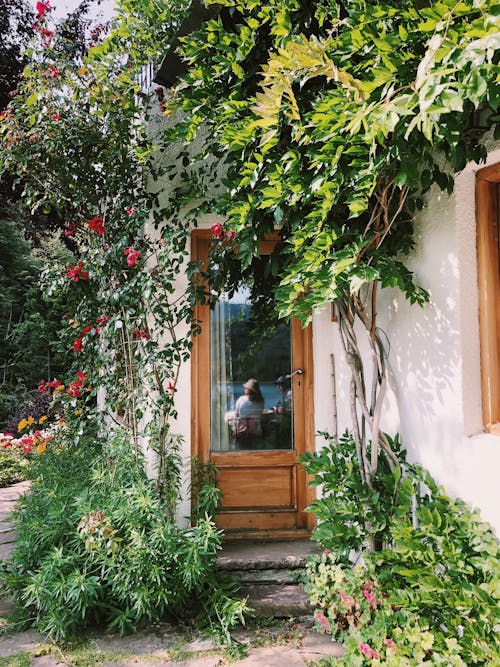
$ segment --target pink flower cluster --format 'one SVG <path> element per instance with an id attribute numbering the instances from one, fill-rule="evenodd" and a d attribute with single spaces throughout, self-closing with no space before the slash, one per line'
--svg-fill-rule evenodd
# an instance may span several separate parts
<path id="1" fill-rule="evenodd" d="M 390 638 L 386 638 L 385 641 L 385 643 L 387 647 L 390 651 L 395 653 L 397 649 L 395 644 L 393 640 Z"/>
<path id="2" fill-rule="evenodd" d="M 35 447 L 40 453 L 44 451 L 48 442 L 54 437 L 50 434 L 48 434 L 44 431 L 37 429 L 31 434 L 16 438 L 12 433 L 0 433 L 0 446 L 3 450 L 9 447 L 19 447 L 26 455 L 30 454 Z"/>
<path id="3" fill-rule="evenodd" d="M 38 386 L 38 391 L 42 392 L 43 393 L 47 392 L 49 389 L 56 389 L 63 386 L 63 384 L 60 380 L 56 379 L 50 382 L 45 381 L 47 380 L 41 379 Z"/>
<path id="4" fill-rule="evenodd" d="M 356 602 L 354 598 L 348 595 L 343 591 L 339 591 L 339 596 L 341 600 L 347 607 L 351 607 L 355 606 Z"/>
<path id="5" fill-rule="evenodd" d="M 70 382 L 67 392 L 67 395 L 73 398 L 80 396 L 85 383 L 89 376 L 82 371 L 78 371 L 75 375 L 77 379 Z M 59 380 L 56 379 L 49 383 L 41 379 L 37 389 L 41 392 L 47 392 L 50 388 L 54 389 L 54 394 L 64 391 L 65 387 L 63 383 Z"/>
<path id="6" fill-rule="evenodd" d="M 52 10 L 49 0 L 40 0 L 36 3 L 37 19 L 37 23 L 33 27 L 34 31 L 39 33 L 42 38 L 42 42 L 44 47 L 48 48 L 51 44 L 54 35 L 53 31 L 50 30 L 41 24 L 45 19 L 46 14 Z"/>
<path id="7" fill-rule="evenodd" d="M 83 388 L 85 381 L 89 377 L 84 373 L 80 371 L 75 374 L 78 379 L 71 382 L 68 389 L 68 396 L 75 398 L 79 397 Z"/>
<path id="8" fill-rule="evenodd" d="M 123 251 L 127 258 L 126 261 L 128 266 L 131 267 L 135 266 L 136 263 L 138 259 L 142 256 L 140 252 L 135 250 L 131 247 L 128 248 Z"/>
<path id="9" fill-rule="evenodd" d="M 98 326 L 105 327 L 110 318 L 106 315 L 103 316 L 98 318 L 95 325 L 88 325 L 82 329 L 81 334 L 74 342 L 72 345 L 73 349 L 78 352 L 82 352 L 83 348 L 83 339 L 93 331 L 94 331 L 95 335 L 99 335 L 100 331 Z"/>
<path id="10" fill-rule="evenodd" d="M 215 238 L 219 240 L 223 240 L 226 238 L 232 241 L 235 237 L 235 232 L 231 230 L 228 232 L 225 231 L 223 226 L 221 222 L 214 224 L 211 228 L 212 233 Z"/>
<path id="11" fill-rule="evenodd" d="M 42 74 L 48 78 L 60 79 L 61 73 L 59 69 L 53 65 L 48 65 L 47 70 Z"/>
<path id="12" fill-rule="evenodd" d="M 320 611 L 315 614 L 315 618 L 318 622 L 325 633 L 331 633 L 331 627 L 330 623 L 326 617 L 325 617 L 324 613 Z"/>
<path id="13" fill-rule="evenodd" d="M 369 580 L 363 584 L 362 594 L 369 603 L 372 610 L 377 607 L 380 606 L 380 602 L 376 598 L 374 592 L 375 585 L 373 581 Z"/>
<path id="14" fill-rule="evenodd" d="M 151 336 L 150 335 L 148 327 L 146 326 L 141 329 L 138 328 L 134 326 L 132 329 L 132 333 L 135 339 L 138 340 L 142 339 L 149 340 Z"/>
<path id="15" fill-rule="evenodd" d="M 39 0 L 36 4 L 37 18 L 38 22 L 44 19 L 46 13 L 50 11 L 51 11 L 50 1 L 48 0 Z"/>
<path id="16" fill-rule="evenodd" d="M 360 652 L 364 654 L 367 658 L 371 659 L 378 658 L 380 657 L 378 653 L 367 644 L 365 643 L 360 643 L 358 646 Z"/>

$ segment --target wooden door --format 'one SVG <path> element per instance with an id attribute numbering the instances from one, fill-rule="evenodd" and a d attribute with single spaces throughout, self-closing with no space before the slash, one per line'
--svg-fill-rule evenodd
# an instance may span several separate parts
<path id="1" fill-rule="evenodd" d="M 239 355 L 221 351 L 221 347 L 231 346 L 231 336 L 241 348 L 241 338 L 248 334 L 234 334 L 233 329 L 244 328 L 246 305 L 226 303 L 212 311 L 207 306 L 197 305 L 195 316 L 201 323 L 202 333 L 194 338 L 192 357 L 192 453 L 204 462 L 212 461 L 218 469 L 218 483 L 223 495 L 223 505 L 216 517 L 216 524 L 232 538 L 288 539 L 307 535 L 313 527 L 313 516 L 303 511 L 315 496 L 298 461 L 301 454 L 314 449 L 312 335 L 311 326 L 303 329 L 298 321 L 292 320 L 290 325 L 281 324 L 274 335 L 280 338 L 260 341 L 258 355 L 246 351 L 252 348 L 247 338 Z M 192 237 L 192 255 L 195 260 L 206 261 L 211 237 L 210 231 L 196 230 Z M 243 417 L 242 407 L 246 399 L 240 399 L 239 395 L 250 395 L 256 383 L 265 407 L 257 409 L 258 417 Z M 270 252 L 274 241 L 262 244 L 262 253 Z M 272 352 L 263 357 L 265 348 Z M 249 406 L 262 405 L 257 401 Z M 233 375 L 227 369 L 232 366 Z"/>

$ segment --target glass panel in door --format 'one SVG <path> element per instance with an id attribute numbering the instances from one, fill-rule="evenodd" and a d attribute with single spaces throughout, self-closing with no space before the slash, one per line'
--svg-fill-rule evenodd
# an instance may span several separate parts
<path id="1" fill-rule="evenodd" d="M 211 451 L 218 452 L 269 450 L 293 450 L 293 404 L 291 375 L 291 332 L 289 324 L 277 320 L 267 325 L 265 334 L 255 331 L 255 326 L 252 322 L 252 306 L 248 288 L 242 287 L 230 298 L 222 296 L 210 317 L 210 381 Z"/>

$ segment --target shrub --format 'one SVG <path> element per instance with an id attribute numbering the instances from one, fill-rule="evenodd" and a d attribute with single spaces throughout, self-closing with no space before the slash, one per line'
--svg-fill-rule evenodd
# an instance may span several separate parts
<path id="1" fill-rule="evenodd" d="M 460 654 L 460 646 L 452 638 L 439 643 L 433 629 L 419 619 L 415 614 L 395 605 L 381 586 L 370 563 L 351 567 L 339 564 L 334 554 L 328 551 L 308 561 L 307 570 L 308 582 L 305 589 L 310 593 L 311 603 L 316 607 L 315 620 L 319 628 L 342 642 L 344 647 L 344 656 L 334 661 L 335 667 L 354 667 L 377 664 L 389 667 L 414 667 L 418 665 L 445 665 L 449 667 L 467 667 Z"/>
<path id="2" fill-rule="evenodd" d="M 0 448 L 0 488 L 6 487 L 20 481 L 25 480 L 26 464 L 27 462 L 25 457 L 18 451 L 10 448 L 4 449 Z"/>
<path id="3" fill-rule="evenodd" d="M 328 550 L 309 564 L 307 589 L 316 608 L 319 627 L 344 642 L 345 658 L 335 665 L 371 665 L 376 653 L 387 666 L 425 665 L 500 665 L 500 656 L 496 635 L 500 621 L 500 553 L 499 544 L 490 527 L 481 521 L 478 513 L 459 499 L 451 500 L 421 466 L 407 464 L 401 454 L 403 477 L 383 471 L 376 481 L 376 493 L 372 495 L 359 479 L 353 445 L 346 434 L 338 444 L 330 442 L 325 452 L 310 457 L 306 464 L 307 471 L 316 473 L 315 482 L 323 485 L 324 496 L 310 507 L 318 515 L 318 527 L 313 536 Z M 361 551 L 374 524 L 383 537 L 386 547 L 383 551 Z M 347 557 L 353 549 L 359 552 L 364 565 L 351 567 Z"/>
<path id="4" fill-rule="evenodd" d="M 374 491 L 362 482 L 353 438 L 347 432 L 336 442 L 328 433 L 320 433 L 326 440 L 325 446 L 318 452 L 305 454 L 301 459 L 307 473 L 314 475 L 312 486 L 322 486 L 322 496 L 314 500 L 307 510 L 314 513 L 317 520 L 317 526 L 313 533 L 313 538 L 325 548 L 335 552 L 340 561 L 347 563 L 354 553 L 360 553 L 364 548 L 369 537 L 373 536 L 376 544 L 380 547 L 390 539 L 391 518 L 397 513 L 399 504 L 414 490 L 407 482 L 401 482 L 401 468 L 396 469 L 392 474 L 382 451 L 379 461 L 379 470 L 373 482 Z M 405 457 L 397 436 L 390 439 L 393 449 L 401 460 L 401 465 L 405 465 Z"/>
<path id="5" fill-rule="evenodd" d="M 462 655 L 467 665 L 500 665 L 500 654 L 497 635 L 500 624 L 500 545 L 489 525 L 481 521 L 478 511 L 471 509 L 462 499 L 450 499 L 426 471 L 415 465 L 412 469 L 415 482 L 425 489 L 425 494 L 419 497 L 414 519 L 409 519 L 409 506 L 406 513 L 401 512 L 391 527 L 392 542 L 391 548 L 379 554 L 370 554 L 369 558 L 374 564 L 377 575 L 394 604 L 414 614 L 430 627 L 438 629 L 436 640 L 442 644 L 447 637 L 455 637 L 460 645 Z"/>
<path id="6" fill-rule="evenodd" d="M 167 519 L 162 503 L 153 483 L 146 476 L 141 458 L 132 453 L 130 442 L 123 435 L 116 434 L 103 448 L 89 438 L 74 443 L 60 436 L 43 454 L 34 456 L 29 472 L 33 480 L 31 494 L 22 500 L 17 515 L 18 542 L 10 563 L 3 566 L 5 591 L 19 603 L 37 628 L 59 639 L 72 635 L 94 621 L 104 622 L 109 629 L 122 633 L 135 629 L 142 621 L 159 619 L 165 614 L 182 614 L 194 599 L 209 611 L 217 589 L 213 572 L 215 554 L 220 545 L 220 536 L 211 520 L 199 518 L 195 527 L 183 530 Z M 242 618 L 243 603 L 235 603 L 221 621 L 226 628 Z"/>

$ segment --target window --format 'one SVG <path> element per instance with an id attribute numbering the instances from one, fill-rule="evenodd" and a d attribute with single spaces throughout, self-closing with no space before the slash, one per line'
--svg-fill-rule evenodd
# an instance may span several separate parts
<path id="1" fill-rule="evenodd" d="M 483 421 L 485 430 L 500 436 L 500 252 L 499 239 L 500 163 L 479 170 L 476 179 L 476 209 L 479 305 Z"/>

